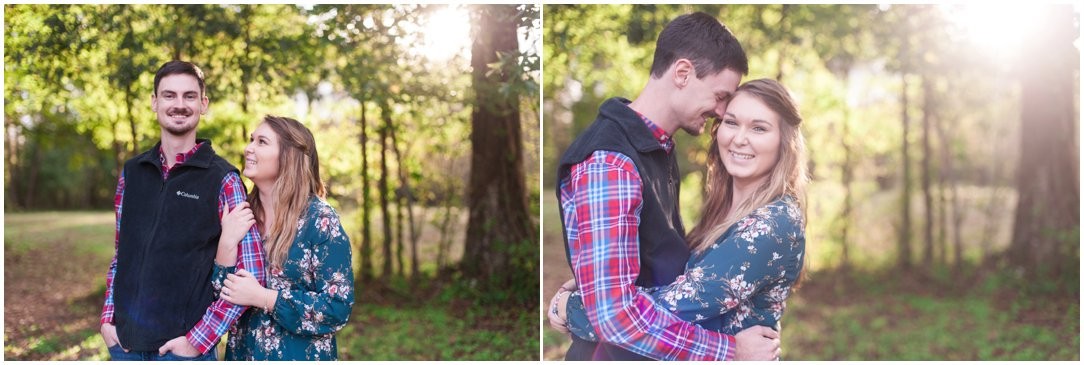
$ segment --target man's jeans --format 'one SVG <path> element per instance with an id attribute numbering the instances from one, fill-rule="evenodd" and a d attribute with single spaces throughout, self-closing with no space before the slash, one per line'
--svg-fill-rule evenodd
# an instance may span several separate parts
<path id="1" fill-rule="evenodd" d="M 175 355 L 170 351 L 164 355 L 159 355 L 158 351 L 139 352 L 137 351 L 125 352 L 118 344 L 108 348 L 109 353 L 112 361 L 213 361 L 217 360 L 217 344 L 209 349 L 207 353 L 196 357 L 186 357 Z"/>

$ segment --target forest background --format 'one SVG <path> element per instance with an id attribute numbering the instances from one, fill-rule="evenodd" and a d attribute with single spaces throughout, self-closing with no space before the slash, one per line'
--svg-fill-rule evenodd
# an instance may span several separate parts
<path id="1" fill-rule="evenodd" d="M 808 190 L 807 281 L 790 299 L 782 324 L 783 358 L 793 360 L 1079 360 L 1079 266 L 1079 122 L 1080 38 L 1078 5 L 954 5 L 544 5 L 543 91 L 543 297 L 547 302 L 561 283 L 573 277 L 566 261 L 555 193 L 556 158 L 595 117 L 599 104 L 611 96 L 634 98 L 646 82 L 658 32 L 677 15 L 699 10 L 715 16 L 733 31 L 750 57 L 750 73 L 743 79 L 772 78 L 787 86 L 799 103 L 813 181 Z M 687 228 L 699 220 L 708 138 L 676 134 L 676 152 L 682 176 L 681 210 Z M 544 359 L 562 359 L 569 339 L 544 325 Z"/>
<path id="2" fill-rule="evenodd" d="M 8 5 L 4 6 L 4 266 L 4 358 L 11 360 L 94 360 L 108 357 L 98 330 L 107 270 L 114 251 L 113 196 L 121 163 L 156 144 L 160 131 L 150 106 L 154 72 L 165 62 L 176 58 L 193 62 L 205 71 L 210 110 L 198 126 L 198 137 L 211 139 L 216 152 L 237 166 L 243 166 L 242 152 L 253 129 L 267 113 L 297 118 L 315 134 L 330 205 L 337 209 L 355 250 L 356 303 L 349 324 L 337 335 L 341 360 L 530 360 L 539 358 L 538 301 L 540 7 L 533 5 L 442 6 L 438 5 Z"/>

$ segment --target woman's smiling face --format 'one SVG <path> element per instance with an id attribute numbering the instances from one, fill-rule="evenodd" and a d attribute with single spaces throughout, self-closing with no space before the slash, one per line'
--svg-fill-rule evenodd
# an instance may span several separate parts
<path id="1" fill-rule="evenodd" d="M 730 102 L 722 119 L 722 123 L 717 132 L 719 152 L 724 165 L 736 184 L 745 185 L 765 182 L 767 178 L 779 159 L 781 142 L 780 117 L 765 104 L 754 96 L 739 91 Z"/>

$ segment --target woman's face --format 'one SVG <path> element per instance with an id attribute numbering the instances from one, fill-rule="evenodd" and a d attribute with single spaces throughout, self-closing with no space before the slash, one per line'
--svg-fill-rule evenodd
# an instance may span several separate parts
<path id="1" fill-rule="evenodd" d="M 717 134 L 719 151 L 724 165 L 734 179 L 735 184 L 744 185 L 764 183 L 777 162 L 780 154 L 781 137 L 780 126 L 780 117 L 757 98 L 746 93 L 739 92 L 730 102 L 722 119 L 722 124 L 718 129 Z"/>
<path id="2" fill-rule="evenodd" d="M 250 142 L 245 149 L 245 162 L 243 174 L 257 184 L 264 183 L 272 183 L 277 180 L 279 173 L 279 165 L 280 141 L 279 137 L 267 123 L 261 123 L 253 132 L 250 139 Z"/>

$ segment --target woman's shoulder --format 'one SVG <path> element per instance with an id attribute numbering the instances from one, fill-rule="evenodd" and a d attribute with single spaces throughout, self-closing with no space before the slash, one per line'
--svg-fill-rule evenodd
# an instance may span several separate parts
<path id="1" fill-rule="evenodd" d="M 338 217 L 337 211 L 325 200 L 314 195 L 310 197 L 308 209 L 308 215 L 314 217 L 322 218 L 325 217 L 329 218 L 334 217 Z"/>
<path id="2" fill-rule="evenodd" d="M 776 210 L 777 220 L 782 220 L 803 227 L 805 218 L 797 198 L 791 195 L 784 195 L 769 205 Z"/>
<path id="3" fill-rule="evenodd" d="M 325 238 L 338 238 L 342 233 L 340 218 L 336 210 L 326 201 L 315 196 L 310 198 L 308 211 L 299 223 L 300 228 L 305 235 L 313 235 Z"/>
<path id="4" fill-rule="evenodd" d="M 737 223 L 739 231 L 744 231 L 750 229 L 766 229 L 769 227 L 782 230 L 800 230 L 804 225 L 804 216 L 796 198 L 790 195 L 784 195 L 755 210 Z"/>

